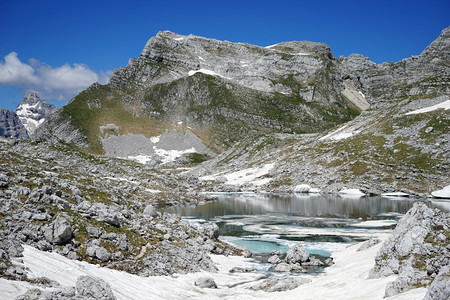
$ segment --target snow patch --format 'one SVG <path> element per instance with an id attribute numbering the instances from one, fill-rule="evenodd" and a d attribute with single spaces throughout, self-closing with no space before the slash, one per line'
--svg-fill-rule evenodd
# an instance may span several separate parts
<path id="1" fill-rule="evenodd" d="M 184 40 L 184 37 L 180 37 L 178 38 L 174 38 L 174 40 L 179 41 Z"/>
<path id="2" fill-rule="evenodd" d="M 136 155 L 138 156 L 128 156 L 127 159 L 135 161 L 142 164 L 145 164 L 153 160 L 152 156 L 140 155 Z"/>
<path id="3" fill-rule="evenodd" d="M 201 180 L 216 180 L 220 178 L 226 178 L 226 184 L 233 185 L 241 185 L 250 183 L 251 184 L 259 186 L 259 185 L 263 185 L 271 181 L 271 178 L 258 178 L 268 174 L 269 172 L 275 165 L 274 163 L 269 163 L 271 164 L 266 164 L 260 167 L 250 168 L 245 169 L 230 173 L 226 174 L 221 174 L 221 173 L 213 175 L 205 176 L 198 178 Z"/>
<path id="4" fill-rule="evenodd" d="M 158 143 L 160 140 L 161 135 L 153 137 L 150 137 L 150 141 L 153 143 Z"/>
<path id="5" fill-rule="evenodd" d="M 204 61 L 205 61 L 205 59 L 199 56 L 198 55 L 199 60 Z"/>
<path id="6" fill-rule="evenodd" d="M 340 196 L 341 195 L 346 195 L 357 196 L 361 196 L 366 195 L 358 189 L 347 189 L 345 188 L 339 191 Z"/>
<path id="7" fill-rule="evenodd" d="M 264 47 L 267 48 L 269 49 L 274 47 L 278 45 L 279 44 L 273 44 L 275 45 L 271 45 Z"/>
<path id="8" fill-rule="evenodd" d="M 448 100 L 432 106 L 431 106 L 419 109 L 406 113 L 405 114 L 405 115 L 409 115 L 418 114 L 429 112 L 440 109 L 449 110 L 450 108 L 450 100 Z"/>
<path id="9" fill-rule="evenodd" d="M 154 149 L 156 154 L 160 156 L 162 159 L 162 163 L 165 164 L 171 162 L 185 154 L 191 153 L 195 153 L 196 149 L 193 147 L 190 148 L 185 150 L 172 150 L 158 149 L 155 145 Z"/>
<path id="10" fill-rule="evenodd" d="M 334 141 L 345 139 L 353 136 L 360 133 L 360 131 L 348 129 L 347 131 L 348 124 L 346 124 L 338 129 L 324 136 L 319 139 L 320 141 L 327 140 L 336 140 Z"/>
<path id="11" fill-rule="evenodd" d="M 437 198 L 441 198 L 450 199 L 450 184 L 442 189 L 437 191 L 434 191 L 430 194 L 434 197 Z"/>
<path id="12" fill-rule="evenodd" d="M 216 76 L 226 79 L 230 80 L 233 78 L 226 77 L 215 72 L 211 70 L 204 69 L 200 69 L 198 70 L 191 70 L 188 72 L 188 76 L 191 76 L 195 74 L 200 72 L 201 73 L 209 75 Z"/>

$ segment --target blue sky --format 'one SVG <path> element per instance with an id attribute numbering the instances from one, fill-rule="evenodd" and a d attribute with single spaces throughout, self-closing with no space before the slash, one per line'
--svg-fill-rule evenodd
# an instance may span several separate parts
<path id="1" fill-rule="evenodd" d="M 377 63 L 388 61 L 397 61 L 410 56 L 420 54 L 440 33 L 445 27 L 450 26 L 450 0 L 405 1 L 401 0 L 357 1 L 264 1 L 236 0 L 220 1 L 176 1 L 172 0 L 158 1 L 83 1 L 56 1 L 2 0 L 0 15 L 0 106 L 14 110 L 27 91 L 36 90 L 41 98 L 59 106 L 63 105 L 80 91 L 96 81 L 106 83 L 113 69 L 126 65 L 130 57 L 138 57 L 147 40 L 161 30 L 168 30 L 185 35 L 191 34 L 235 42 L 242 42 L 265 46 L 283 41 L 306 40 L 327 43 L 336 57 L 353 53 L 361 53 Z"/>

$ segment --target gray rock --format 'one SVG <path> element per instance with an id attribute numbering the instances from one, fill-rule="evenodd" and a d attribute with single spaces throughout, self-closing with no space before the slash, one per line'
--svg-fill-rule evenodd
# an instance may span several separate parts
<path id="1" fill-rule="evenodd" d="M 111 259 L 111 255 L 105 248 L 100 246 L 101 247 L 97 247 L 95 251 L 95 257 L 102 261 L 102 262 L 106 262 L 110 260 Z"/>
<path id="2" fill-rule="evenodd" d="M 147 205 L 144 210 L 143 214 L 147 216 L 153 217 L 157 217 L 158 215 L 158 214 L 155 208 L 151 205 Z"/>
<path id="3" fill-rule="evenodd" d="M 296 244 L 289 249 L 286 256 L 285 261 L 289 264 L 300 264 L 300 265 L 310 260 L 310 256 L 308 252 L 305 250 L 301 244 Z"/>
<path id="4" fill-rule="evenodd" d="M 301 266 L 297 264 L 289 264 L 283 262 L 279 263 L 275 266 L 269 269 L 275 272 L 287 272 L 300 273 L 305 272 L 305 269 Z"/>
<path id="5" fill-rule="evenodd" d="M 288 276 L 278 277 L 272 276 L 262 282 L 257 284 L 250 287 L 251 290 L 262 290 L 268 292 L 278 292 L 291 290 L 296 288 L 301 285 L 311 282 L 311 279 L 307 278 Z"/>
<path id="6" fill-rule="evenodd" d="M 76 285 L 76 295 L 89 299 L 113 300 L 117 299 L 116 298 L 112 291 L 111 287 L 107 282 L 100 278 L 92 277 L 83 275 L 77 278 Z"/>
<path id="7" fill-rule="evenodd" d="M 0 108 L 0 137 L 9 137 L 19 139 L 28 139 L 29 137 L 27 131 L 20 120 L 16 113 L 4 108 Z"/>
<path id="8" fill-rule="evenodd" d="M 101 233 L 100 229 L 97 228 L 92 226 L 88 226 L 87 225 L 86 230 L 90 236 L 95 237 L 93 238 L 98 238 L 101 234 Z"/>
<path id="9" fill-rule="evenodd" d="M 228 271 L 231 273 L 247 273 L 253 271 L 253 269 L 249 267 L 234 267 Z"/>
<path id="10" fill-rule="evenodd" d="M 433 276 L 437 275 L 442 267 L 450 265 L 450 250 L 448 247 L 448 240 L 441 240 L 441 234 L 445 234 L 450 228 L 450 217 L 437 209 L 433 210 L 429 208 L 423 203 L 417 202 L 405 215 L 398 223 L 390 238 L 383 244 L 375 259 L 375 265 L 369 274 L 369 278 L 378 278 L 398 274 L 397 279 L 386 286 L 386 296 L 392 296 L 409 290 L 418 285 L 423 286 L 429 285 L 433 280 Z"/>
<path id="11" fill-rule="evenodd" d="M 276 264 L 280 262 L 280 259 L 278 255 L 273 255 L 268 258 L 268 263 L 272 264 Z"/>
<path id="12" fill-rule="evenodd" d="M 446 266 L 442 267 L 439 273 L 433 281 L 428 290 L 423 300 L 445 300 L 450 299 L 450 266 Z"/>
<path id="13" fill-rule="evenodd" d="M 50 226 L 47 226 L 44 230 L 44 235 L 49 242 L 58 245 L 62 245 L 66 243 L 71 240 L 73 236 L 73 232 L 71 227 L 69 223 L 65 218 L 58 214 L 57 216 Z"/>
<path id="14" fill-rule="evenodd" d="M 217 239 L 219 236 L 219 229 L 217 225 L 218 224 L 212 223 L 205 223 L 207 224 L 203 224 L 203 231 L 205 235 L 212 239 Z"/>
<path id="15" fill-rule="evenodd" d="M 381 240 L 376 238 L 372 238 L 367 241 L 363 242 L 359 248 L 357 249 L 358 253 L 359 251 L 363 251 L 368 249 L 381 242 Z"/>
<path id="16" fill-rule="evenodd" d="M 194 285 L 199 287 L 202 288 L 217 288 L 217 286 L 215 282 L 212 278 L 208 277 L 201 277 L 197 279 L 196 279 L 194 283 Z"/>

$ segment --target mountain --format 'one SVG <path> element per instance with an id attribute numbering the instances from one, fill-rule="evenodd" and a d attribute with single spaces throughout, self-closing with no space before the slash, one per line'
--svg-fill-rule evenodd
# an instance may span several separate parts
<path id="1" fill-rule="evenodd" d="M 26 129 L 30 137 L 38 127 L 53 113 L 58 109 L 55 105 L 50 104 L 44 101 L 39 98 L 36 92 L 28 92 L 22 100 L 20 104 L 16 108 L 15 112 L 19 118 Z"/>
<path id="2" fill-rule="evenodd" d="M 21 121 L 15 112 L 4 108 L 0 108 L 0 137 L 10 137 L 18 139 L 28 139 L 29 137 L 27 131 L 23 125 Z"/>
<path id="3" fill-rule="evenodd" d="M 94 84 L 74 98 L 36 131 L 36 138 L 69 143 L 84 151 L 152 163 L 168 163 L 178 158 L 181 163 L 208 161 L 188 172 L 189 176 L 212 179 L 212 184 L 276 191 L 292 191 L 297 184 L 307 184 L 327 192 L 336 192 L 351 184 L 369 194 L 400 190 L 415 195 L 424 195 L 448 185 L 450 125 L 448 106 L 450 102 L 450 26 L 420 54 L 399 61 L 376 64 L 359 53 L 336 59 L 327 45 L 313 42 L 285 42 L 267 47 L 221 41 L 194 36 L 182 36 L 164 30 L 149 40 L 138 58 L 129 60 L 128 66 L 115 70 L 108 85 Z M 243 170 L 255 170 L 254 180 L 233 181 L 227 180 Z"/>
<path id="4" fill-rule="evenodd" d="M 165 132 L 193 133 L 211 152 L 218 153 L 228 149 L 237 141 L 248 136 L 274 132 L 287 133 L 301 133 L 318 132 L 353 119 L 361 110 L 369 106 L 353 87 L 345 87 L 339 68 L 339 62 L 333 56 L 328 46 L 322 43 L 302 42 L 288 42 L 265 48 L 253 45 L 220 41 L 194 36 L 183 36 L 165 31 L 150 39 L 137 59 L 131 59 L 126 67 L 115 70 L 108 85 L 94 84 L 74 98 L 60 111 L 54 115 L 39 133 L 39 137 L 62 140 L 95 153 L 110 153 L 104 149 L 108 141 L 100 129 L 112 123 L 117 127 L 117 136 L 134 135 L 144 136 L 148 139 L 159 136 Z M 346 97 L 344 93 L 345 89 L 353 91 L 354 97 Z"/>
<path id="5" fill-rule="evenodd" d="M 227 151 L 192 170 L 188 174 L 212 182 L 220 182 L 225 187 L 235 184 L 234 189 L 251 189 L 279 192 L 292 192 L 297 185 L 306 185 L 314 189 L 327 193 L 336 193 L 346 188 L 356 188 L 367 194 L 376 194 L 401 191 L 410 195 L 421 196 L 431 196 L 432 191 L 442 189 L 449 184 L 450 156 L 450 113 L 450 26 L 419 55 L 404 59 L 398 62 L 390 62 L 377 65 L 361 54 L 353 54 L 348 57 L 339 59 L 338 65 L 344 81 L 344 86 L 355 87 L 371 106 L 351 121 L 320 133 L 305 135 L 274 134 L 250 137 L 240 141 Z M 238 184 L 232 180 L 233 176 L 245 169 L 247 174 L 258 174 L 244 177 Z"/>

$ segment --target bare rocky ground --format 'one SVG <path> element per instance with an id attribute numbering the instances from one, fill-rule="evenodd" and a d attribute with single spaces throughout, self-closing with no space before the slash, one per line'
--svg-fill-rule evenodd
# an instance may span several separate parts
<path id="1" fill-rule="evenodd" d="M 22 255 L 22 245 L 26 244 L 45 251 L 54 251 L 71 259 L 84 261 L 143 276 L 164 275 L 216 269 L 208 254 L 239 254 L 240 251 L 218 240 L 218 227 L 214 224 L 205 224 L 199 227 L 186 223 L 179 216 L 157 212 L 160 205 L 194 204 L 209 200 L 194 192 L 199 188 L 186 181 L 181 181 L 169 171 L 158 171 L 136 163 L 124 160 L 88 155 L 61 144 L 55 145 L 3 139 L 0 143 L 0 220 L 0 276 L 7 279 L 31 281 L 46 286 L 53 286 L 47 279 L 28 279 L 26 270 L 13 264 L 11 259 Z"/>

